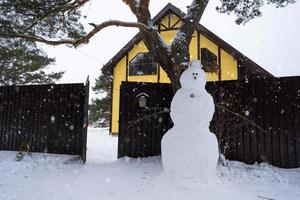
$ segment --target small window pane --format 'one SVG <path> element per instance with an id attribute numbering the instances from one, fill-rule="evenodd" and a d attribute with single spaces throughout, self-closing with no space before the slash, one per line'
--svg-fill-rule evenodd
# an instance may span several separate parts
<path id="1" fill-rule="evenodd" d="M 217 73 L 219 69 L 217 58 L 217 56 L 209 50 L 206 48 L 201 48 L 201 62 L 203 66 L 203 69 L 207 72 L 215 72 Z"/>
<path id="2" fill-rule="evenodd" d="M 201 56 L 202 64 L 205 65 L 217 65 L 217 57 L 216 55 L 206 48 L 201 48 Z"/>
<path id="3" fill-rule="evenodd" d="M 140 53 L 129 62 L 129 75 L 156 75 L 157 73 L 157 63 L 154 59 L 152 55 L 149 53 Z"/>

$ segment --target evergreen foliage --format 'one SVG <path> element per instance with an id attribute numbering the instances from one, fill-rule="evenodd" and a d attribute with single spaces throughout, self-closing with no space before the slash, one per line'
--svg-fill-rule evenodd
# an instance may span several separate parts
<path id="1" fill-rule="evenodd" d="M 18 39 L 13 40 L 0 38 L 1 43 L 0 46 L 0 85 L 8 85 L 36 83 L 53 83 L 61 78 L 64 72 L 48 73 L 45 71 L 49 65 L 55 62 L 55 60 L 46 56 L 44 52 L 35 45 L 34 43 L 20 40 Z"/>
<path id="2" fill-rule="evenodd" d="M 80 12 L 76 9 L 76 5 L 69 0 L 48 0 L 44 1 L 38 0 L 24 1 L 4 0 L 0 0 L 0 33 L 5 33 L 6 35 L 0 35 L 0 85 L 39 83 L 52 83 L 62 78 L 63 72 L 49 73 L 45 71 L 48 65 L 53 64 L 55 60 L 53 58 L 49 58 L 33 41 L 14 38 L 14 34 L 39 35 L 48 38 L 57 38 L 61 37 L 73 39 L 78 38 L 84 34 L 83 27 L 80 23 Z"/>
<path id="3" fill-rule="evenodd" d="M 13 35 L 18 33 L 30 35 L 38 35 L 49 38 L 78 38 L 84 34 L 83 27 L 79 21 L 81 16 L 75 4 L 72 4 L 70 0 L 34 0 L 26 1 L 4 0 L 0 0 L 0 32 L 9 34 Z"/>
<path id="4" fill-rule="evenodd" d="M 89 118 L 92 123 L 95 122 L 99 122 L 104 126 L 108 126 L 110 121 L 111 113 L 111 105 L 112 95 L 111 90 L 112 80 L 112 76 L 106 76 L 102 74 L 96 79 L 96 81 L 95 86 L 92 88 L 97 94 L 102 95 L 102 98 L 97 98 L 92 100 L 92 103 L 89 108 L 90 112 L 89 114 Z"/>
<path id="5" fill-rule="evenodd" d="M 238 18 L 234 21 L 238 24 L 244 23 L 242 24 L 244 24 L 248 22 L 252 19 L 254 18 L 262 15 L 261 8 L 265 3 L 270 4 L 275 4 L 276 8 L 284 7 L 290 4 L 292 4 L 296 2 L 296 0 L 220 0 L 221 4 L 222 5 L 215 8 L 221 13 L 225 13 L 229 14 L 234 13 L 234 15 Z"/>

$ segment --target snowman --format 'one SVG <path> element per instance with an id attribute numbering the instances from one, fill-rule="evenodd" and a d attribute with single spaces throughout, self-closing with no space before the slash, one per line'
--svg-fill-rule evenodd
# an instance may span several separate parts
<path id="1" fill-rule="evenodd" d="M 176 177 L 187 178 L 195 178 L 206 181 L 216 175 L 216 168 L 219 155 L 218 147 L 218 143 L 215 135 L 209 131 L 209 125 L 214 113 L 214 104 L 213 99 L 210 94 L 209 95 L 205 89 L 206 79 L 206 75 L 199 60 L 193 60 L 189 65 L 188 69 L 184 71 L 180 78 L 180 82 L 183 87 L 177 91 L 171 102 L 171 110 L 170 114 L 174 125 L 164 136 L 161 143 L 162 160 L 164 171 Z"/>

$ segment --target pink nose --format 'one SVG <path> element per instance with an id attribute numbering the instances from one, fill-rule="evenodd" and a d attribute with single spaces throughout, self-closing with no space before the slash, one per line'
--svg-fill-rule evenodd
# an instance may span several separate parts
<path id="1" fill-rule="evenodd" d="M 194 79 L 197 80 L 197 78 L 198 77 L 194 76 Z"/>

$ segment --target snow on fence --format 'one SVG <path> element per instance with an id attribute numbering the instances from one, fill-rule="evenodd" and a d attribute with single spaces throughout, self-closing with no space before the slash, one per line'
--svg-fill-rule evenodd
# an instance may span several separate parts
<path id="1" fill-rule="evenodd" d="M 28 146 L 30 152 L 40 152 L 75 155 L 80 155 L 85 162 L 86 156 L 87 113 L 88 93 L 89 83 L 87 79 L 86 85 L 82 84 L 63 84 L 35 85 L 13 86 L 0 86 L 0 150 L 8 150 L 19 151 L 23 146 Z"/>
<path id="2" fill-rule="evenodd" d="M 210 127 L 217 137 L 220 145 L 220 149 L 227 159 L 241 161 L 250 164 L 257 162 L 265 162 L 275 166 L 286 168 L 300 167 L 300 77 L 285 77 L 283 78 L 277 78 L 263 79 L 214 82 L 208 83 L 206 87 L 209 92 L 213 97 L 216 104 L 216 111 Z M 172 125 L 171 121 L 168 114 L 168 110 L 172 97 L 172 91 L 170 85 L 166 84 L 159 84 L 143 83 L 143 84 L 123 82 L 121 88 L 121 95 L 119 129 L 119 143 L 118 156 L 142 157 L 147 156 L 154 156 L 160 154 L 160 141 L 163 135 Z M 146 107 L 139 107 L 139 94 L 146 93 Z"/>

